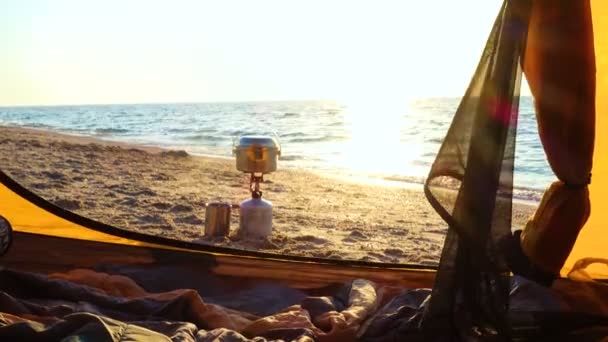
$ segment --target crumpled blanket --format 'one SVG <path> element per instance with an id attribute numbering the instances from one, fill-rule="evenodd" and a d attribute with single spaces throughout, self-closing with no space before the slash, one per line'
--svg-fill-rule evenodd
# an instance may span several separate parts
<path id="1" fill-rule="evenodd" d="M 203 278 L 195 280 L 197 289 L 168 290 L 167 286 L 179 271 L 168 278 L 165 270 L 141 270 L 126 268 L 113 274 L 89 270 L 76 270 L 61 274 L 42 275 L 0 268 L 0 341 L 60 341 L 253 341 L 257 342 L 272 341 L 351 341 L 356 340 L 381 342 L 402 340 L 406 335 L 408 341 L 425 341 L 419 329 L 422 313 L 431 293 L 430 289 L 406 289 L 379 285 L 361 279 L 316 293 L 290 289 L 273 283 L 245 285 L 240 288 L 222 287 L 221 279 Z M 510 311 L 514 325 L 525 327 L 524 331 L 531 340 L 551 333 L 557 339 L 599 341 L 608 336 L 608 314 L 605 309 L 608 298 L 608 285 L 558 281 L 552 291 L 519 277 L 514 277 L 512 282 Z M 191 285 L 192 278 L 181 281 Z M 152 290 L 167 289 L 163 292 L 149 292 Z M 581 297 L 586 305 L 579 305 Z"/>
<path id="2" fill-rule="evenodd" d="M 595 341 L 608 342 L 608 313 L 604 310 L 608 302 L 608 285 L 558 280 L 552 289 L 548 289 L 522 277 L 514 276 L 511 281 L 509 314 L 514 336 L 526 341 Z M 431 289 L 401 289 L 367 321 L 362 330 L 361 340 L 375 342 L 401 341 L 405 335 L 408 341 L 428 341 L 419 329 L 426 302 L 430 299 Z"/>
<path id="3" fill-rule="evenodd" d="M 345 285 L 332 297 L 305 297 L 300 303 L 289 306 L 271 315 L 264 317 L 205 302 L 196 290 L 182 289 L 159 293 L 149 293 L 128 277 L 105 274 L 88 270 L 77 270 L 64 274 L 42 275 L 3 269 L 0 273 L 0 340 L 43 340 L 54 341 L 61 337 L 86 337 L 96 341 L 145 341 L 154 340 L 195 341 L 264 341 L 268 340 L 303 341 L 353 341 L 363 321 L 375 311 L 379 301 L 375 284 L 364 280 L 357 280 Z"/>

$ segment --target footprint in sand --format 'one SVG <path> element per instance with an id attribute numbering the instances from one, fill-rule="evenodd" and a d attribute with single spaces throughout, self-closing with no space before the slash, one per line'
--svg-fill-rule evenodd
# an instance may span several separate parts
<path id="1" fill-rule="evenodd" d="M 360 257 L 359 259 L 360 261 L 375 262 L 379 260 L 377 259 L 372 257 L 365 255 L 367 256 Z"/>
<path id="2" fill-rule="evenodd" d="M 391 235 L 398 236 L 406 236 L 410 233 L 405 229 L 393 229 L 389 230 L 389 232 Z"/>
<path id="3" fill-rule="evenodd" d="M 388 248 L 384 250 L 384 254 L 388 256 L 396 257 L 403 256 L 404 254 L 403 250 L 396 248 Z"/>
<path id="4" fill-rule="evenodd" d="M 164 181 L 175 180 L 175 177 L 162 173 L 158 173 L 156 174 L 152 174 L 154 175 L 150 176 L 151 179 L 157 181 Z"/>
<path id="5" fill-rule="evenodd" d="M 56 200 L 52 202 L 57 206 L 67 210 L 73 210 L 80 209 L 82 208 L 82 204 L 81 202 L 77 200 L 61 199 L 56 199 Z"/>
<path id="6" fill-rule="evenodd" d="M 41 172 L 42 177 L 43 176 L 53 180 L 65 180 L 65 176 L 62 173 L 58 172 L 54 172 L 45 171 Z"/>
<path id="7" fill-rule="evenodd" d="M 123 186 L 124 185 L 118 184 L 109 184 L 111 185 L 106 185 L 106 188 L 110 190 L 117 191 L 115 192 L 120 192 L 122 190 Z M 92 174 L 89 172 L 85 173 L 88 174 Z"/>
<path id="8" fill-rule="evenodd" d="M 85 207 L 89 208 L 93 208 L 97 207 L 97 202 L 93 201 L 85 201 L 84 204 Z"/>
<path id="9" fill-rule="evenodd" d="M 323 258 L 331 258 L 332 256 L 336 256 L 336 255 L 335 251 L 331 250 L 324 250 L 322 251 L 318 251 L 313 253 L 313 256 Z"/>
<path id="10" fill-rule="evenodd" d="M 308 244 L 298 244 L 297 246 L 297 250 L 300 251 L 309 251 L 316 250 L 320 247 L 319 246 Z"/>
<path id="11" fill-rule="evenodd" d="M 66 163 L 66 164 L 76 166 L 80 166 L 81 162 L 81 161 L 77 159 L 68 158 L 63 161 Z"/>
<path id="12" fill-rule="evenodd" d="M 160 153 L 159 155 L 163 157 L 183 158 L 185 158 L 189 156 L 189 155 L 186 151 L 182 150 L 171 150 L 169 151 L 165 151 Z"/>
<path id="13" fill-rule="evenodd" d="M 137 204 L 137 199 L 132 197 L 128 197 L 120 201 L 120 204 L 129 206 L 133 206 Z"/>
<path id="14" fill-rule="evenodd" d="M 130 193 L 126 193 L 126 194 L 137 197 L 138 196 L 148 196 L 153 197 L 158 195 L 153 191 L 149 189 L 144 189 L 142 190 Z"/>
<path id="15" fill-rule="evenodd" d="M 298 236 L 291 238 L 295 241 L 302 242 L 309 242 L 314 244 L 317 245 L 325 244 L 329 242 L 329 240 L 319 237 L 311 235 L 304 235 L 302 236 Z"/>
<path id="16" fill-rule="evenodd" d="M 447 229 L 433 229 L 431 230 L 427 230 L 423 232 L 428 233 L 442 235 L 442 236 L 447 234 Z"/>
<path id="17" fill-rule="evenodd" d="M 169 211 L 173 213 L 178 213 L 191 212 L 193 211 L 193 207 L 188 205 L 176 204 L 178 205 L 173 206 Z"/>
<path id="18" fill-rule="evenodd" d="M 349 235 L 341 240 L 344 242 L 353 242 L 364 241 L 369 240 L 369 237 L 365 234 L 359 231 L 351 231 Z"/>
<path id="19" fill-rule="evenodd" d="M 29 140 L 29 142 L 30 146 L 39 148 L 43 147 L 42 145 L 39 141 L 35 140 Z"/>
<path id="20" fill-rule="evenodd" d="M 153 214 L 148 214 L 146 215 L 138 216 L 137 219 L 138 223 L 151 225 L 149 224 L 154 224 L 158 225 L 163 224 L 163 225 L 168 224 L 167 220 L 163 217 L 159 215 Z"/>
<path id="21" fill-rule="evenodd" d="M 272 250 L 277 250 L 281 248 L 281 246 L 273 241 L 267 240 L 265 240 L 261 247 L 265 249 Z"/>
<path id="22" fill-rule="evenodd" d="M 166 210 L 170 208 L 171 206 L 171 204 L 164 202 L 154 202 L 156 203 L 152 203 L 151 206 L 157 209 L 162 210 Z"/>
<path id="23" fill-rule="evenodd" d="M 368 256 L 371 257 L 375 258 L 379 260 L 383 260 L 387 257 L 379 253 L 375 252 L 368 252 Z"/>
<path id="24" fill-rule="evenodd" d="M 178 224 L 183 224 L 202 225 L 203 221 L 195 215 L 187 215 L 189 216 L 178 217 L 174 218 L 174 222 Z"/>
<path id="25" fill-rule="evenodd" d="M 31 186 L 35 189 L 42 190 L 47 189 L 53 187 L 48 183 L 35 183 Z"/>

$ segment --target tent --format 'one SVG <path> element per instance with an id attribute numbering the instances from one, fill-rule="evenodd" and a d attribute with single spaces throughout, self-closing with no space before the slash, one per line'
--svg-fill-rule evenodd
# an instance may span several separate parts
<path id="1" fill-rule="evenodd" d="M 383 329 L 405 335 L 421 330 L 426 338 L 431 330 L 482 340 L 488 337 L 527 336 L 533 338 L 552 330 L 566 335 L 579 328 L 606 327 L 608 314 L 575 316 L 507 318 L 509 275 L 507 256 L 501 255 L 500 239 L 510 227 L 510 220 L 501 220 L 497 211 L 510 212 L 512 173 L 509 180 L 509 148 L 514 148 L 518 91 L 522 68 L 530 82 L 547 142 L 557 136 L 567 141 L 558 152 L 548 142 L 545 147 L 554 170 L 564 182 L 546 193 L 544 209 L 522 233 L 521 246 L 529 259 L 544 271 L 561 275 L 553 285 L 566 297 L 576 292 L 577 285 L 565 278 L 572 272 L 587 282 L 580 286 L 592 286 L 590 303 L 599 301 L 606 309 L 608 269 L 605 264 L 596 263 L 583 270 L 579 267 L 608 258 L 608 236 L 603 225 L 608 221 L 608 202 L 602 198 L 608 193 L 608 160 L 603 157 L 608 149 L 608 138 L 600 132 L 608 131 L 608 99 L 602 96 L 608 88 L 608 4 L 600 0 L 574 2 L 542 0 L 526 1 L 507 0 L 502 8 L 475 76 L 461 104 L 431 172 L 426 189 L 430 201 L 450 226 L 440 266 L 405 265 L 280 255 L 195 244 L 132 232 L 95 221 L 54 205 L 18 183 L 0 169 L 0 213 L 12 228 L 11 238 L 4 241 L 6 253 L 0 257 L 0 264 L 6 269 L 0 279 L 13 284 L 7 287 L 28 298 L 34 297 L 35 289 L 52 289 L 55 285 L 11 271 L 58 274 L 80 269 L 113 271 L 103 265 L 118 265 L 124 269 L 161 270 L 170 278 L 187 274 L 193 278 L 171 283 L 190 287 L 196 279 L 213 279 L 230 288 L 224 295 L 233 296 L 239 284 L 270 282 L 302 291 L 311 296 L 337 291 L 336 285 L 362 278 L 380 285 L 385 293 L 395 288 L 417 289 L 433 288 L 430 304 L 424 307 L 424 318 L 408 329 L 395 323 Z M 566 93 L 557 98 L 571 98 L 571 107 L 586 113 L 570 114 L 545 108 L 543 100 L 555 95 L 546 90 L 546 84 L 563 85 Z M 460 190 L 453 199 L 440 198 L 434 190 L 433 178 L 452 177 L 462 182 Z M 462 144 L 449 139 L 463 130 L 467 132 L 467 166 L 451 159 Z M 326 335 L 325 340 L 347 340 L 357 337 L 375 340 L 367 335 L 335 328 L 345 334 L 339 337 L 320 328 L 315 337 Z M 590 155 L 593 159 L 593 179 L 588 189 L 592 209 L 588 220 L 586 175 L 591 167 Z M 352 294 L 365 285 L 352 283 L 347 308 L 353 308 L 358 300 Z M 498 105 L 487 107 L 480 105 L 489 96 L 503 100 L 507 110 Z M 501 138 L 479 155 L 473 151 L 484 141 Z M 493 115 L 490 120 L 470 120 L 471 114 L 485 111 Z M 32 328 L 23 333 L 36 337 L 53 329 Z M 455 306 L 470 314 L 459 323 Z M 373 327 L 373 323 L 358 322 L 355 330 Z M 547 40 L 562 47 L 545 52 Z M 5 316 L 3 326 L 8 327 L 21 320 L 8 320 Z M 345 323 L 360 314 L 360 309 L 354 316 L 341 315 Z M 599 339 L 608 334 L 602 329 L 594 335 Z M 476 327 L 482 331 L 476 336 L 468 335 Z M 581 125 L 579 119 L 586 116 L 592 118 Z M 582 165 L 582 171 L 576 171 L 572 164 Z M 307 340 L 301 333 L 292 339 Z M 591 144 L 579 143 L 591 136 Z M 597 133 L 593 150 L 593 128 Z M 559 160 L 565 153 L 571 160 Z M 181 270 L 174 276 L 169 273 L 176 269 Z M 561 76 L 555 70 L 567 70 Z M 492 158 L 492 163 L 478 163 Z M 254 328 L 247 335 L 256 336 Z"/>

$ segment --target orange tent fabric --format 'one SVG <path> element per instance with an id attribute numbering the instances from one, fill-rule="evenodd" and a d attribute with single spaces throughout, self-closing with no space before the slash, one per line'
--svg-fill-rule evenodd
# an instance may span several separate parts
<path id="1" fill-rule="evenodd" d="M 588 188 L 593 158 L 595 123 L 595 61 L 591 5 L 589 0 L 577 1 L 533 0 L 524 64 L 524 68 L 535 102 L 540 137 L 552 169 L 559 179 L 546 191 L 539 207 L 522 234 L 522 247 L 534 265 L 550 273 L 558 275 L 573 247 L 579 232 L 591 214 Z"/>
<path id="2" fill-rule="evenodd" d="M 608 134 L 604 133 L 608 131 L 608 97 L 603 95 L 608 93 L 608 1 L 602 0 L 591 0 L 596 61 L 596 103 L 596 137 L 593 164 L 593 180 L 589 188 L 592 206 L 591 215 L 588 222 L 582 230 L 561 274 L 565 275 L 579 259 L 588 257 L 601 258 L 608 258 L 608 203 L 606 199 L 608 194 Z M 586 269 L 594 278 L 608 278 L 608 266 L 597 264 Z"/>

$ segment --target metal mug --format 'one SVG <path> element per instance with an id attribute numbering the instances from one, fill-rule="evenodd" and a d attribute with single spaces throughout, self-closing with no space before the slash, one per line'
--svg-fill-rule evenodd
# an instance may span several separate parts
<path id="1" fill-rule="evenodd" d="M 217 202 L 213 203 L 206 203 L 205 224 L 205 235 L 212 236 L 228 236 L 230 229 L 230 225 L 231 211 L 232 205 L 228 203 Z"/>

